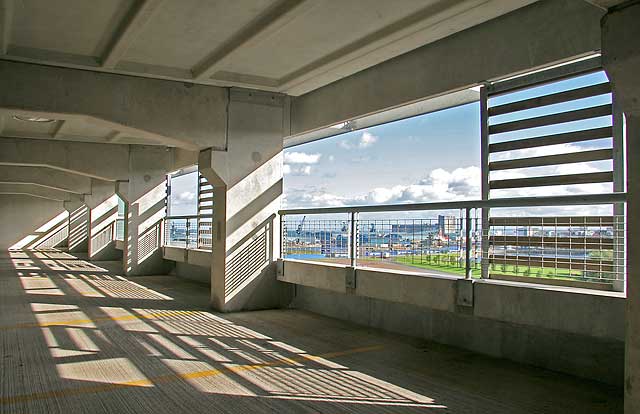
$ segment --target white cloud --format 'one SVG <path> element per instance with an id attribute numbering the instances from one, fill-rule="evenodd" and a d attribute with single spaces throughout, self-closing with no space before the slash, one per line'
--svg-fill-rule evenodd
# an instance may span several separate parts
<path id="1" fill-rule="evenodd" d="M 287 175 L 300 176 L 306 176 L 311 175 L 312 171 L 312 166 L 310 165 L 301 165 L 293 166 L 293 167 L 287 164 L 286 163 L 283 167 L 283 174 Z"/>
<path id="2" fill-rule="evenodd" d="M 340 141 L 338 145 L 345 150 L 349 150 L 357 148 L 362 149 L 370 147 L 378 141 L 378 137 L 374 135 L 367 131 L 364 131 L 361 135 L 357 142 L 358 143 L 351 143 L 347 141 Z"/>
<path id="3" fill-rule="evenodd" d="M 344 196 L 328 192 L 324 189 L 308 188 L 288 191 L 284 203 L 287 208 L 338 207 L 342 206 L 437 202 L 467 200 L 479 200 L 481 196 L 480 191 L 481 175 L 479 167 L 469 166 L 448 171 L 443 169 L 432 170 L 426 178 L 414 184 L 375 188 L 366 193 L 352 196 Z M 494 190 L 491 197 L 513 197 L 599 193 L 611 191 L 611 184 L 600 183 L 569 187 L 561 186 L 507 190 Z M 610 206 L 597 206 L 532 207 L 525 209 L 496 209 L 496 214 L 503 215 L 590 215 L 603 215 L 610 214 Z M 502 171 L 502 178 L 522 177 L 522 173 Z M 572 166 L 552 167 L 558 169 L 558 173 L 566 173 L 571 171 Z M 591 167 L 585 167 L 584 171 L 591 171 Z"/>
<path id="4" fill-rule="evenodd" d="M 321 154 L 315 153 L 316 154 L 311 154 L 303 152 L 286 152 L 284 155 L 284 160 L 285 164 L 314 164 L 318 163 L 321 157 Z"/>
<path id="5" fill-rule="evenodd" d="M 194 200 L 196 195 L 194 192 L 187 191 L 180 193 L 177 198 L 179 199 L 178 200 L 186 202 L 186 201 L 190 201 Z"/>
<path id="6" fill-rule="evenodd" d="M 299 190 L 290 192 L 286 200 L 287 207 L 321 207 L 371 204 L 411 203 L 460 200 L 465 199 L 478 199 L 480 195 L 480 169 L 474 166 L 463 168 L 459 168 L 450 172 L 442 169 L 432 170 L 427 178 L 411 185 L 400 185 L 388 188 L 382 187 L 376 188 L 365 194 L 349 197 L 333 194 L 320 190 Z"/>
<path id="7" fill-rule="evenodd" d="M 365 148 L 370 146 L 377 142 L 378 138 L 372 134 L 366 131 L 364 131 L 360 139 L 359 146 L 361 148 Z"/>

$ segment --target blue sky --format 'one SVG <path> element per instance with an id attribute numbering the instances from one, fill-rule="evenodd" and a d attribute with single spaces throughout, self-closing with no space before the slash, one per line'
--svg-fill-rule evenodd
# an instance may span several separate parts
<path id="1" fill-rule="evenodd" d="M 361 130 L 298 146 L 285 150 L 284 205 L 288 207 L 319 207 L 348 205 L 446 201 L 480 198 L 480 160 L 479 103 L 465 105 Z M 607 81 L 604 73 L 599 72 L 490 99 L 490 105 L 496 105 Z M 611 161 L 603 161 L 562 166 L 503 171 L 492 173 L 493 179 L 611 170 Z M 510 140 L 610 125 L 611 116 L 491 136 L 491 142 Z M 491 118 L 491 124 L 598 105 L 612 102 L 610 94 Z M 492 160 L 526 157 L 610 147 L 611 138 L 576 144 L 571 144 L 494 154 Z M 492 191 L 492 197 L 587 193 L 611 191 L 611 184 L 590 184 L 579 186 L 563 186 L 518 190 Z"/>

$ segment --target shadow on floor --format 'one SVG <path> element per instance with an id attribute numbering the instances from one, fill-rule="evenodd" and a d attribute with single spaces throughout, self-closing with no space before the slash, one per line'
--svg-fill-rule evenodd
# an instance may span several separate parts
<path id="1" fill-rule="evenodd" d="M 209 287 L 170 276 L 122 277 L 119 262 L 91 263 L 59 250 L 13 251 L 0 259 L 0 413 L 50 413 L 141 412 L 164 413 L 188 412 L 371 413 L 611 413 L 622 410 L 621 394 L 611 387 L 505 361 L 482 357 L 465 351 L 383 333 L 302 311 L 284 310 L 221 314 L 208 311 Z"/>

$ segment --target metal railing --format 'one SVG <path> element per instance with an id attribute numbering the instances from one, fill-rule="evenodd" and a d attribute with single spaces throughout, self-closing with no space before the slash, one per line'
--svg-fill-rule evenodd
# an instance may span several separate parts
<path id="1" fill-rule="evenodd" d="M 298 259 L 347 264 L 351 266 L 372 267 L 417 272 L 528 281 L 551 282 L 562 285 L 562 281 L 585 283 L 600 282 L 608 286 L 625 279 L 625 215 L 550 216 L 534 217 L 529 214 L 510 217 L 491 216 L 488 221 L 482 223 L 482 209 L 545 207 L 579 205 L 589 206 L 623 204 L 627 198 L 625 193 L 573 196 L 533 197 L 440 203 L 401 204 L 391 205 L 281 210 L 282 239 L 281 258 Z M 391 212 L 402 212 L 407 218 L 388 217 Z"/>
<path id="2" fill-rule="evenodd" d="M 194 249 L 211 250 L 212 246 L 212 221 L 210 216 L 204 216 L 191 215 L 187 216 L 178 216 L 166 217 L 164 220 L 164 246 L 175 247 L 189 249 Z"/>

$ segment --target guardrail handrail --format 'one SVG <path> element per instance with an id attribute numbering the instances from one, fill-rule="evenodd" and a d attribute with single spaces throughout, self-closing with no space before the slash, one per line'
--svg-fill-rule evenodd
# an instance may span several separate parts
<path id="1" fill-rule="evenodd" d="M 345 250 L 340 253 L 349 260 L 350 266 L 356 268 L 358 260 L 359 230 L 360 223 L 368 221 L 359 219 L 361 213 L 454 210 L 458 209 L 465 212 L 460 218 L 464 225 L 460 224 L 460 242 L 464 244 L 459 247 L 460 251 L 464 251 L 464 260 L 465 278 L 471 278 L 477 258 L 472 257 L 472 244 L 476 243 L 475 251 L 478 251 L 477 243 L 481 241 L 481 277 L 485 278 L 489 276 L 489 247 L 496 239 L 491 240 L 489 232 L 490 225 L 489 221 L 483 221 L 481 231 L 478 235 L 478 217 L 472 219 L 470 211 L 485 208 L 507 208 L 607 204 L 618 205 L 627 202 L 627 194 L 623 192 L 580 195 L 504 198 L 488 200 L 471 200 L 444 202 L 376 205 L 316 208 L 286 209 L 278 211 L 282 218 L 281 225 L 282 242 L 281 251 L 286 252 L 287 235 L 285 224 L 286 216 L 293 215 L 348 214 L 348 218 L 342 221 L 342 236 L 339 243 L 337 237 L 335 243 Z M 612 222 L 613 232 L 611 245 L 612 255 L 609 263 L 601 257 L 596 267 L 602 271 L 603 265 L 617 274 L 621 266 L 620 262 L 624 260 L 624 246 L 616 239 L 622 237 L 624 222 L 620 223 L 615 218 Z M 595 246 L 604 251 L 608 245 L 598 242 L 593 246 L 594 242 L 584 240 L 582 245 L 587 249 Z M 522 242 L 527 241 L 532 242 L 530 235 L 516 235 L 515 239 Z M 583 267 L 587 270 L 596 265 L 584 259 Z M 320 252 L 332 248 L 330 243 L 324 247 L 321 241 Z M 304 218 L 298 225 L 298 234 L 304 222 Z M 472 229 L 472 220 L 476 220 L 475 230 Z M 556 234 L 555 243 L 560 243 Z M 556 263 L 557 269 L 563 267 Z M 568 240 L 570 247 L 573 240 Z"/>
<path id="2" fill-rule="evenodd" d="M 165 219 L 187 219 L 206 218 L 211 218 L 214 216 L 212 215 L 201 215 L 196 214 L 192 215 L 176 215 L 166 216 Z"/>
<path id="3" fill-rule="evenodd" d="M 627 193 L 623 192 L 581 195 L 535 197 L 502 198 L 487 200 L 471 200 L 443 202 L 371 205 L 337 207 L 286 209 L 279 210 L 280 215 L 353 213 L 407 211 L 449 210 L 454 209 L 481 208 L 526 207 L 605 204 L 622 203 L 627 202 Z"/>

